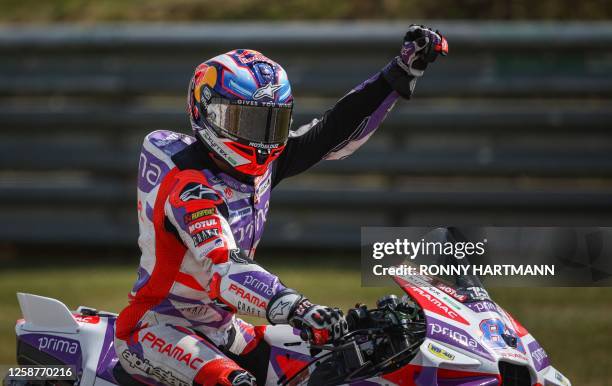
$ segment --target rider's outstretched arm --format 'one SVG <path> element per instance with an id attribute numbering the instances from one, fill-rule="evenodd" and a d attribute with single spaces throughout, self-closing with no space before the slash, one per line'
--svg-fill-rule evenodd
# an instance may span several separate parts
<path id="1" fill-rule="evenodd" d="M 447 49 L 445 39 L 438 33 L 421 26 L 411 26 L 406 34 L 400 55 L 395 58 L 379 72 L 349 92 L 319 118 L 291 132 L 287 145 L 276 164 L 273 176 L 273 185 L 277 184 L 283 179 L 303 172 L 321 160 L 341 159 L 350 155 L 366 142 L 380 125 L 399 97 L 410 98 L 418 77 L 422 76 L 427 63 L 432 62 L 439 52 L 445 54 Z"/>
<path id="2" fill-rule="evenodd" d="M 341 99 L 321 117 L 301 126 L 296 130 L 291 132 L 285 149 L 277 161 L 273 176 L 273 186 L 285 178 L 299 174 L 324 159 L 340 159 L 348 156 L 360 147 L 374 133 L 400 96 L 384 78 L 383 73 L 379 72 L 352 90 Z"/>

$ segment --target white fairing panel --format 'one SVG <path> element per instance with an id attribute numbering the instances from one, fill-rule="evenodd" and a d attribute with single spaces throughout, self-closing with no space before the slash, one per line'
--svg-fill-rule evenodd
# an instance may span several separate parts
<path id="1" fill-rule="evenodd" d="M 545 385 L 558 386 L 571 386 L 571 382 L 566 377 L 553 367 L 549 366 L 545 371 L 543 377 Z"/>
<path id="2" fill-rule="evenodd" d="M 33 335 L 50 338 L 46 342 L 54 339 L 58 341 L 70 339 L 77 340 L 82 361 L 80 365 L 82 372 L 80 382 L 81 386 L 108 386 L 113 384 L 96 376 L 96 372 L 104 346 L 108 324 L 108 317 L 94 318 L 95 322 L 88 322 L 76 319 L 66 305 L 55 299 L 30 294 L 18 293 L 18 299 L 24 319 L 16 324 L 16 332 L 18 336 Z M 63 354 L 66 346 L 56 345 L 58 347 L 43 347 L 39 344 L 38 349 L 52 355 L 57 354 Z"/>
<path id="3" fill-rule="evenodd" d="M 18 293 L 17 296 L 25 323 L 21 329 L 34 331 L 39 330 L 43 330 L 67 333 L 77 333 L 79 325 L 68 308 L 61 302 L 55 299 L 31 294 L 22 293 Z"/>
<path id="4" fill-rule="evenodd" d="M 284 355 L 289 354 L 293 356 L 297 355 L 302 356 L 302 359 L 307 358 L 311 359 L 309 347 L 296 333 L 292 327 L 288 325 L 278 324 L 280 325 L 270 325 L 266 327 L 266 331 L 263 339 L 271 346 L 272 353 L 272 357 L 280 353 Z M 278 386 L 279 377 L 273 364 L 273 360 L 271 360 L 268 366 L 267 378 L 265 385 L 270 386 Z M 292 385 L 300 385 L 303 383 L 297 382 Z M 303 382 L 306 384 L 307 380 Z"/>

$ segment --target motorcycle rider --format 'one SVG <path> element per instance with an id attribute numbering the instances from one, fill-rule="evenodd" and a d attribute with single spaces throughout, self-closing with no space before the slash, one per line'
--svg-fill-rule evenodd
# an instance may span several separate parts
<path id="1" fill-rule="evenodd" d="M 194 136 L 167 131 L 154 131 L 145 138 L 140 157 L 138 187 L 139 244 L 142 253 L 137 280 L 129 296 L 129 304 L 120 314 L 116 323 L 115 348 L 122 367 L 136 379 L 147 384 L 188 385 L 252 385 L 265 382 L 270 349 L 262 339 L 266 326 L 253 326 L 236 317 L 235 313 L 263 317 L 273 324 L 289 324 L 304 331 L 316 343 L 324 343 L 347 332 L 346 322 L 339 310 L 311 303 L 305 296 L 287 287 L 274 275 L 252 261 L 266 220 L 271 190 L 283 179 L 303 172 L 321 160 L 341 159 L 355 151 L 373 134 L 399 97 L 410 98 L 417 79 L 438 54 L 447 52 L 446 40 L 438 33 L 424 27 L 412 25 L 408 30 L 399 55 L 382 70 L 349 92 L 319 119 L 290 132 L 293 99 L 287 75 L 281 66 L 257 51 L 238 49 L 213 58 L 197 66 L 188 91 L 188 111 Z"/>

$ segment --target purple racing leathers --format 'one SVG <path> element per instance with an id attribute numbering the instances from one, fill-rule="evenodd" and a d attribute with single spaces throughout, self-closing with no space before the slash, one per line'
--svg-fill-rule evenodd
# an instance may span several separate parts
<path id="1" fill-rule="evenodd" d="M 242 368 L 227 355 L 248 355 L 261 340 L 259 329 L 236 318 L 235 314 L 265 317 L 267 305 L 271 298 L 285 288 L 276 276 L 253 262 L 256 249 L 262 235 L 270 203 L 270 191 L 283 179 L 303 172 L 321 160 L 341 159 L 349 155 L 367 141 L 399 97 L 380 72 L 352 90 L 319 118 L 291 132 L 284 152 L 270 166 L 265 174 L 254 178 L 240 178 L 224 173 L 212 159 L 204 144 L 190 136 L 169 131 L 154 131 L 145 138 L 140 157 L 138 188 L 139 245 L 142 252 L 137 280 L 129 296 L 130 302 L 118 317 L 115 342 L 117 354 L 124 368 L 145 383 L 183 384 L 206 384 L 207 379 L 226 379 Z"/>

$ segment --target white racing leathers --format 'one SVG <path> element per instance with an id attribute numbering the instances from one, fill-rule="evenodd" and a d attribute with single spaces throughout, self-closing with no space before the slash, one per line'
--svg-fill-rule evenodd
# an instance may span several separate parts
<path id="1" fill-rule="evenodd" d="M 193 137 L 168 131 L 155 131 L 145 138 L 140 157 L 138 188 L 139 245 L 142 252 L 137 280 L 129 296 L 129 305 L 121 312 L 116 325 L 116 351 L 123 367 L 136 378 L 150 384 L 188 385 L 231 384 L 228 378 L 231 373 L 242 369 L 236 362 L 228 358 L 226 354 L 247 355 L 260 343 L 264 327 L 255 327 L 236 318 L 235 314 L 265 317 L 267 304 L 276 293 L 285 288 L 276 276 L 253 262 L 255 251 L 262 234 L 269 206 L 270 192 L 282 179 L 302 172 L 321 160 L 342 158 L 353 152 L 369 138 L 399 97 L 379 72 L 345 96 L 321 117 L 293 132 L 284 151 L 264 175 L 251 180 L 239 180 L 222 172 L 211 159 L 204 145 Z"/>

